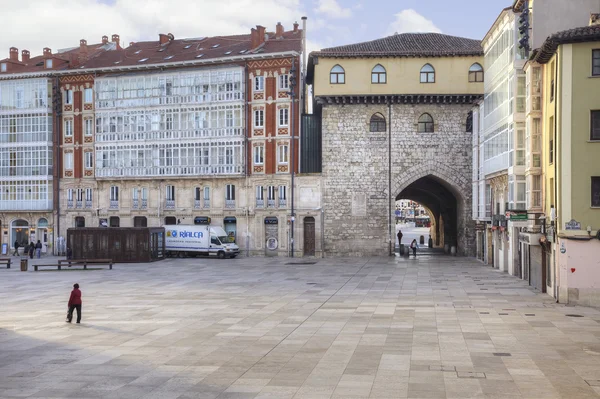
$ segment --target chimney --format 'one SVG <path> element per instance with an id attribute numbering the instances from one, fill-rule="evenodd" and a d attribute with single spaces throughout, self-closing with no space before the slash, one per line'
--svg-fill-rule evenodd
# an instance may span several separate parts
<path id="1" fill-rule="evenodd" d="M 27 50 L 22 50 L 22 62 L 25 63 L 29 62 L 30 58 L 30 52 Z"/>
<path id="2" fill-rule="evenodd" d="M 130 42 L 129 45 L 130 48 L 132 46 L 136 43 L 134 42 Z"/>
<path id="3" fill-rule="evenodd" d="M 257 41 L 258 43 L 256 47 L 258 47 L 259 46 L 265 42 L 265 37 L 266 29 L 264 26 L 258 25 L 256 26 L 257 36 Z"/>
<path id="4" fill-rule="evenodd" d="M 278 39 L 283 37 L 284 29 L 283 24 L 282 26 L 281 22 L 278 22 L 276 26 L 276 38 Z"/>
<path id="5" fill-rule="evenodd" d="M 119 46 L 120 40 L 120 36 L 117 34 L 113 34 L 112 37 L 111 41 L 115 43 L 116 43 L 117 46 Z"/>
<path id="6" fill-rule="evenodd" d="M 170 42 L 171 41 L 171 37 L 167 34 L 164 34 L 160 33 L 159 36 L 159 44 L 162 45 L 163 45 Z"/>
<path id="7" fill-rule="evenodd" d="M 49 48 L 47 47 L 43 49 L 43 56 L 48 57 L 46 56 L 51 56 L 52 54 L 52 50 Z"/>
<path id="8" fill-rule="evenodd" d="M 11 47 L 9 51 L 10 51 L 9 56 L 10 56 L 10 60 L 15 61 L 19 61 L 18 53 L 19 53 L 18 49 L 15 47 Z"/>
<path id="9" fill-rule="evenodd" d="M 108 44 L 108 36 L 104 35 L 103 37 L 102 35 L 102 44 L 104 45 Z"/>
<path id="10" fill-rule="evenodd" d="M 299 25 L 296 21 L 293 25 L 293 32 L 296 33 L 298 32 L 298 29 Z"/>
<path id="11" fill-rule="evenodd" d="M 85 39 L 81 39 L 80 42 L 80 51 L 83 52 L 87 52 L 87 41 Z"/>
<path id="12" fill-rule="evenodd" d="M 590 17 L 590 21 L 589 25 L 591 26 L 595 26 L 600 25 L 600 13 L 592 13 Z"/>
<path id="13" fill-rule="evenodd" d="M 257 36 L 258 34 L 256 29 L 255 28 L 251 28 L 251 48 L 254 49 L 257 47 L 258 47 L 258 40 Z"/>

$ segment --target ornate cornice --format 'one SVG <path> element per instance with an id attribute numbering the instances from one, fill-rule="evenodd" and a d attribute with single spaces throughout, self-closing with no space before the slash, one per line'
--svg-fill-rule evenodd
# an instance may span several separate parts
<path id="1" fill-rule="evenodd" d="M 318 103 L 323 105 L 332 104 L 421 104 L 472 104 L 481 99 L 483 95 L 464 94 L 450 95 L 435 95 L 410 94 L 406 95 L 341 95 L 319 96 L 314 97 Z"/>

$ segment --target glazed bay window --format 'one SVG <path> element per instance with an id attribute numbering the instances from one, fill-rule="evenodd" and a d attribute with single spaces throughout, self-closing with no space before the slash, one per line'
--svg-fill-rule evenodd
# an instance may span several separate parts
<path id="1" fill-rule="evenodd" d="M 38 111 L 45 111 L 40 108 L 48 108 L 48 88 L 51 82 L 49 79 L 43 78 L 38 79 L 21 79 L 6 81 L 0 81 L 0 111 L 14 111 L 15 108 L 22 109 L 35 109 Z M 39 116 L 46 116 L 41 113 Z"/>
<path id="2" fill-rule="evenodd" d="M 260 92 L 264 91 L 264 76 L 257 76 L 255 77 L 254 78 L 254 91 L 256 92 Z"/>
<path id="3" fill-rule="evenodd" d="M 516 137 L 515 166 L 525 166 L 525 123 L 516 123 Z"/>
<path id="4" fill-rule="evenodd" d="M 534 175 L 530 177 L 532 182 L 531 187 L 531 201 L 530 206 L 533 208 L 541 208 L 542 204 L 542 194 L 541 189 L 542 179 L 540 175 Z"/>
<path id="5" fill-rule="evenodd" d="M 287 127 L 289 124 L 289 108 L 281 108 L 277 111 L 279 112 L 279 116 L 278 120 L 280 128 L 281 127 Z"/>
<path id="6" fill-rule="evenodd" d="M 235 185 L 231 184 L 227 184 L 225 188 L 225 208 L 228 209 L 235 209 Z"/>
<path id="7" fill-rule="evenodd" d="M 260 109 L 256 109 L 255 111 L 254 109 L 254 127 L 257 128 L 263 128 L 264 126 L 264 110 Z"/>
<path id="8" fill-rule="evenodd" d="M 264 187 L 262 186 L 256 186 L 256 208 L 264 208 L 265 205 L 264 200 Z"/>
<path id="9" fill-rule="evenodd" d="M 535 118 L 532 120 L 531 135 L 531 163 L 530 167 L 535 168 L 541 167 L 541 150 L 542 152 L 541 141 L 542 127 L 540 118 Z M 553 118 L 550 119 L 553 120 Z"/>
<path id="10" fill-rule="evenodd" d="M 255 165 L 263 165 L 264 163 L 264 146 L 260 145 L 254 147 L 254 151 L 253 160 Z"/>
<path id="11" fill-rule="evenodd" d="M 279 188 L 278 202 L 279 202 L 278 206 L 281 207 L 286 207 L 287 205 L 287 186 L 280 185 Z"/>
<path id="12" fill-rule="evenodd" d="M 110 188 L 109 209 L 114 210 L 119 208 L 119 187 L 117 186 L 111 186 Z"/>
<path id="13" fill-rule="evenodd" d="M 166 187 L 165 200 L 166 200 L 165 205 L 165 209 L 175 209 L 175 186 L 171 185 L 167 185 Z"/>

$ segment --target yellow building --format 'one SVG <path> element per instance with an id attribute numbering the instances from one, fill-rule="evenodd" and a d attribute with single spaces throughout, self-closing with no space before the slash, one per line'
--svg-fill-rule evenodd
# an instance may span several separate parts
<path id="1" fill-rule="evenodd" d="M 542 240 L 546 249 L 548 286 L 552 286 L 554 296 L 561 302 L 596 306 L 600 305 L 600 24 L 556 33 L 548 38 L 539 50 L 533 54 L 531 62 L 541 64 L 543 69 L 543 138 L 544 206 L 546 218 L 546 233 Z"/>

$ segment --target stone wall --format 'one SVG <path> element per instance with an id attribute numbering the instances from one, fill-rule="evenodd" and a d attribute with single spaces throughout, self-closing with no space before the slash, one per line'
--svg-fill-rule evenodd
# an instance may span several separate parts
<path id="1" fill-rule="evenodd" d="M 370 133 L 369 122 L 373 113 L 380 113 L 390 122 L 388 105 L 352 105 L 330 104 L 323 107 L 323 202 L 325 210 L 325 251 L 327 255 L 359 256 L 388 254 L 390 242 L 389 207 L 390 198 L 388 172 L 388 157 L 389 151 L 388 132 Z M 458 204 L 458 253 L 462 255 L 475 256 L 475 231 L 471 216 L 471 170 L 472 166 L 471 133 L 466 133 L 466 121 L 470 106 L 454 104 L 427 104 L 407 105 L 393 104 L 391 108 L 391 128 L 392 132 L 391 153 L 392 166 L 391 175 L 391 201 L 412 183 L 425 176 L 434 176 L 456 196 Z M 425 111 L 434 118 L 434 133 L 417 133 L 418 119 Z"/>

